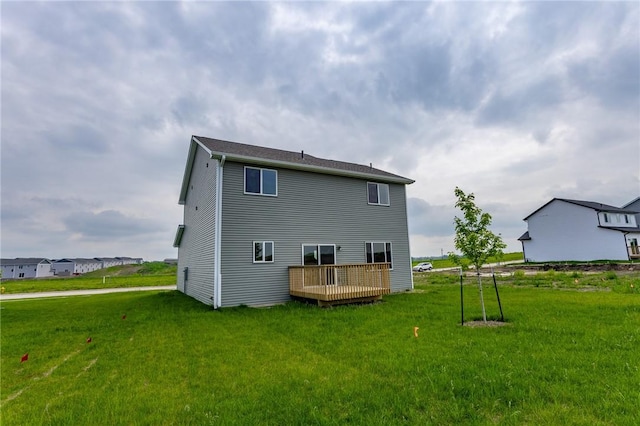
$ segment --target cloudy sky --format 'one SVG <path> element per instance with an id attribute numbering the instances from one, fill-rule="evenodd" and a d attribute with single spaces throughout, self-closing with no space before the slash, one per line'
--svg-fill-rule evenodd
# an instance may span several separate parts
<path id="1" fill-rule="evenodd" d="M 493 216 L 493 231 L 502 235 L 511 252 L 522 249 L 517 239 L 526 229 L 524 217 L 555 196 L 622 205 L 640 196 L 640 6 L 639 2 L 394 2 L 307 3 L 245 2 L 1 2 L 1 257 L 52 257 L 133 256 L 151 260 L 178 256 L 171 243 L 183 213 L 177 202 L 191 134 L 309 153 L 317 156 L 375 166 L 416 180 L 407 188 L 412 255 L 434 255 L 453 250 L 454 187 L 475 193 L 478 205 Z"/>

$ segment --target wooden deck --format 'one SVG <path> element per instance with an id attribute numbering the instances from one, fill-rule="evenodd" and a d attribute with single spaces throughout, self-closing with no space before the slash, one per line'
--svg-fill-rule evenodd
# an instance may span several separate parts
<path id="1" fill-rule="evenodd" d="M 389 264 L 381 263 L 377 264 L 355 264 L 311 266 L 289 266 L 290 294 L 295 297 L 316 300 L 319 305 L 358 302 L 380 299 L 382 295 L 390 293 L 390 283 Z"/>

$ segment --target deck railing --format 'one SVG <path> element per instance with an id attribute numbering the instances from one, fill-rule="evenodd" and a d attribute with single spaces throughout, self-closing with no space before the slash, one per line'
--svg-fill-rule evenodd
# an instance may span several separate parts
<path id="1" fill-rule="evenodd" d="M 290 294 L 294 296 L 329 301 L 363 298 L 379 296 L 390 293 L 390 263 L 376 263 L 374 264 L 353 264 L 310 266 L 289 266 Z"/>

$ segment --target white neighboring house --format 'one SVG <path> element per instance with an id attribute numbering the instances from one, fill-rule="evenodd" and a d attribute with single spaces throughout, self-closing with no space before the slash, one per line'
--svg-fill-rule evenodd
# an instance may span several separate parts
<path id="1" fill-rule="evenodd" d="M 60 259 L 54 260 L 51 268 L 54 275 L 59 276 L 69 276 L 74 274 L 74 270 L 75 266 L 74 260 L 72 259 L 62 258 L 64 259 Z"/>
<path id="2" fill-rule="evenodd" d="M 635 203 L 640 204 L 640 198 L 628 204 L 622 208 L 595 202 L 555 198 L 524 218 L 529 228 L 519 239 L 522 243 L 525 261 L 539 262 L 552 261 L 564 261 L 621 260 L 640 259 L 638 244 L 640 240 L 640 228 L 638 224 L 639 209 L 635 207 Z"/>
<path id="3" fill-rule="evenodd" d="M 73 258 L 74 264 L 74 274 L 81 274 L 98 270 L 103 268 L 103 263 L 101 260 L 93 258 Z"/>
<path id="4" fill-rule="evenodd" d="M 119 266 L 123 264 L 122 262 L 123 261 L 118 258 L 112 257 L 114 258 L 109 258 L 105 257 L 99 258 L 94 258 L 102 263 L 102 268 L 107 268 L 115 266 Z"/>
<path id="5" fill-rule="evenodd" d="M 2 259 L 0 260 L 3 279 L 16 278 L 37 278 L 53 276 L 52 265 L 51 261 L 45 258 L 17 258 L 13 259 Z"/>
<path id="6" fill-rule="evenodd" d="M 140 258 L 122 257 L 117 257 L 114 259 L 117 259 L 122 262 L 119 264 L 121 265 L 138 264 L 142 264 L 144 259 Z"/>
<path id="7" fill-rule="evenodd" d="M 103 262 L 100 260 L 94 258 L 90 259 L 80 258 L 65 258 L 54 261 L 52 266 L 53 274 L 57 276 L 67 276 L 80 274 L 94 271 L 102 268 Z"/>

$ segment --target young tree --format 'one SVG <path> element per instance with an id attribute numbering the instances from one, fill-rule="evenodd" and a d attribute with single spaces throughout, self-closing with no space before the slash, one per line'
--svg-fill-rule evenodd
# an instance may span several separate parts
<path id="1" fill-rule="evenodd" d="M 463 212 L 463 218 L 454 217 L 455 230 L 456 234 L 454 240 L 455 246 L 476 270 L 483 318 L 486 323 L 486 316 L 480 272 L 481 266 L 486 262 L 488 258 L 494 256 L 501 257 L 506 246 L 501 237 L 493 233 L 488 229 L 492 221 L 491 215 L 482 211 L 475 203 L 475 197 L 473 193 L 465 194 L 460 188 L 456 187 L 454 192 L 457 199 L 455 206 Z M 452 259 L 457 265 L 462 265 L 462 259 L 454 254 L 450 254 Z"/>

